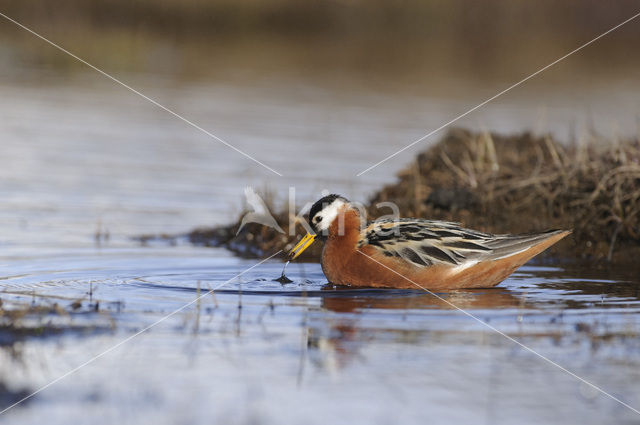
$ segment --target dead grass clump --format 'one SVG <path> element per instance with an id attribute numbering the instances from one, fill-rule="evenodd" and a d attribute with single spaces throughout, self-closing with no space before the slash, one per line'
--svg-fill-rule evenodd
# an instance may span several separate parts
<path id="1" fill-rule="evenodd" d="M 617 261 L 627 259 L 629 250 L 638 250 L 640 239 L 640 145 L 637 139 L 613 143 L 596 138 L 567 146 L 560 144 L 549 136 L 536 137 L 529 133 L 507 136 L 454 129 L 440 143 L 418 155 L 414 163 L 399 174 L 399 181 L 382 189 L 371 198 L 370 213 L 374 217 L 378 212 L 374 205 L 383 201 L 392 201 L 398 204 L 403 215 L 460 221 L 464 225 L 492 232 L 509 233 L 526 232 L 552 228 L 573 228 L 573 236 L 559 246 L 563 256 L 606 259 Z"/>

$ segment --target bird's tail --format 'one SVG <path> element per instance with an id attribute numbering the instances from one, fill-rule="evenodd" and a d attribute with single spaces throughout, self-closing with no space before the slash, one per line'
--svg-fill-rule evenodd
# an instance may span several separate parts
<path id="1" fill-rule="evenodd" d="M 513 256 L 519 254 L 528 254 L 520 257 L 526 257 L 522 264 L 545 250 L 571 233 L 571 231 L 561 230 L 551 230 L 546 232 L 534 234 L 510 235 L 503 235 L 485 244 L 492 249 L 491 260 L 496 260 Z"/>

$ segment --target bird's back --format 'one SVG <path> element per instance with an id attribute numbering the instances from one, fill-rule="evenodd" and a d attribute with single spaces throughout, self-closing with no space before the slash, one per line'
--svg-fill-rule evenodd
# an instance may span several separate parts
<path id="1" fill-rule="evenodd" d="M 496 235 L 463 228 L 457 223 L 433 220 L 413 219 L 401 219 L 399 220 L 384 220 L 372 222 L 361 232 L 358 247 L 370 246 L 380 251 L 384 256 L 401 258 L 418 266 L 428 266 L 441 264 L 459 266 L 469 262 L 490 261 L 514 255 L 556 235 L 564 232 L 557 230 L 533 234 L 509 235 Z"/>

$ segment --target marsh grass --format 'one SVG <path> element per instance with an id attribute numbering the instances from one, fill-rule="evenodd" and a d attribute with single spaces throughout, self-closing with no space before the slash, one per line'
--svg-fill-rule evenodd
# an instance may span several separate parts
<path id="1" fill-rule="evenodd" d="M 464 225 L 495 233 L 522 233 L 552 228 L 573 229 L 573 236 L 559 246 L 562 256 L 620 260 L 627 256 L 627 249 L 637 249 L 640 242 L 640 144 L 637 139 L 608 141 L 594 135 L 566 146 L 547 136 L 535 136 L 529 133 L 507 136 L 454 129 L 438 144 L 417 156 L 414 163 L 399 173 L 399 181 L 382 189 L 370 201 L 370 213 L 375 216 L 375 204 L 382 201 L 395 201 L 404 215 L 459 221 Z"/>
<path id="2" fill-rule="evenodd" d="M 44 337 L 61 334 L 66 332 L 83 333 L 112 330 L 115 326 L 113 319 L 108 313 L 99 311 L 98 304 L 84 303 L 80 300 L 76 300 L 66 306 L 61 305 L 54 297 L 34 295 L 33 301 L 27 303 L 0 299 L 0 346 L 12 346 L 17 342 L 30 337 Z"/>

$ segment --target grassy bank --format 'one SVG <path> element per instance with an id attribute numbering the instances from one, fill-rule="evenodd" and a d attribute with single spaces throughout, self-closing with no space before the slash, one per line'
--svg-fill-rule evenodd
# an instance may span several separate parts
<path id="1" fill-rule="evenodd" d="M 198 0 L 61 0 L 54 3 L 43 0 L 23 2 L 0 0 L 1 11 L 95 65 L 113 72 L 139 72 L 166 75 L 181 78 L 231 79 L 249 75 L 254 79 L 277 76 L 337 80 L 347 77 L 352 85 L 366 77 L 373 88 L 385 84 L 416 86 L 431 93 L 441 87 L 431 80 L 457 77 L 465 81 L 511 80 L 528 74 L 635 14 L 638 4 L 629 0 L 607 3 L 595 1 L 536 2 L 497 0 L 478 2 L 458 0 L 448 2 L 410 0 L 401 2 L 386 0 L 362 1 L 322 1 L 302 2 L 291 0 L 264 1 Z M 574 78 L 588 68 L 591 72 L 628 74 L 638 67 L 635 52 L 640 26 L 630 24 L 572 58 L 545 78 Z M 19 64 L 18 68 L 43 68 L 62 73 L 84 71 L 86 67 L 5 19 L 0 29 L 5 41 L 0 52 L 0 62 Z"/>
<path id="2" fill-rule="evenodd" d="M 376 37 L 382 32 L 398 37 L 435 36 L 442 38 L 468 38 L 473 34 L 481 33 L 491 41 L 507 33 L 521 33 L 527 30 L 522 23 L 535 25 L 540 33 L 553 34 L 564 37 L 568 35 L 583 36 L 621 17 L 629 17 L 636 12 L 637 3 L 630 0 L 607 3 L 597 1 L 569 0 L 560 3 L 547 0 L 535 2 L 504 0 L 486 0 L 481 3 L 465 0 L 443 2 L 436 0 L 406 0 L 402 2 L 389 0 L 343 1 L 247 0 L 240 2 L 229 0 L 60 0 L 54 3 L 44 0 L 34 0 L 27 2 L 0 0 L 3 12 L 16 18 L 28 19 L 33 23 L 55 26 L 87 25 L 99 29 L 107 28 L 144 30 L 175 37 L 191 37 L 200 35 L 241 34 L 256 32 L 301 36 L 330 35 L 337 37 L 366 35 Z M 628 37 L 638 33 L 638 28 L 629 28 Z"/>
<path id="3" fill-rule="evenodd" d="M 485 133 L 476 134 L 463 130 L 452 130 L 439 144 L 417 156 L 416 160 L 399 174 L 399 181 L 382 189 L 371 200 L 371 205 L 388 200 L 398 203 L 403 214 L 411 216 L 428 217 L 458 221 L 467 226 L 498 233 L 515 233 L 552 228 L 574 229 L 572 237 L 556 248 L 564 256 L 592 259 L 625 260 L 631 250 L 637 250 L 640 242 L 640 145 L 638 140 L 603 141 L 594 136 L 591 140 L 576 141 L 570 146 L 562 145 L 548 136 L 534 136 L 528 133 L 506 136 Z"/>

